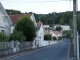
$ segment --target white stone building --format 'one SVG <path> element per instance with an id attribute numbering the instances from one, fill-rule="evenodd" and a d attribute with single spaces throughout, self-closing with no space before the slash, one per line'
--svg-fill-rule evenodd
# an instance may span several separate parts
<path id="1" fill-rule="evenodd" d="M 11 33 L 11 27 L 13 24 L 12 20 L 10 18 L 4 8 L 0 2 L 0 32 L 7 34 L 5 35 L 10 35 Z"/>
<path id="2" fill-rule="evenodd" d="M 55 30 L 57 26 L 62 28 L 62 31 L 69 30 L 71 30 L 69 25 L 58 25 L 58 24 L 54 26 L 54 28 Z"/>

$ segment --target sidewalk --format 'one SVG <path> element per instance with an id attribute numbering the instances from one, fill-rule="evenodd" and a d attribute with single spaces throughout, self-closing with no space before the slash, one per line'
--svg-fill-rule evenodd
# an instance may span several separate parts
<path id="1" fill-rule="evenodd" d="M 69 52 L 69 56 L 68 60 L 77 60 L 74 55 L 74 50 L 73 43 L 70 43 Z"/>

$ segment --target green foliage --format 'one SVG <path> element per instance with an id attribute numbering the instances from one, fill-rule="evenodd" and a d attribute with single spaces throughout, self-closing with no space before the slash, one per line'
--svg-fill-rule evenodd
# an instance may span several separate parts
<path id="1" fill-rule="evenodd" d="M 59 26 L 57 26 L 56 29 L 57 31 L 61 31 L 63 29 Z"/>
<path id="2" fill-rule="evenodd" d="M 72 31 L 68 30 L 63 32 L 66 36 L 66 38 L 71 38 L 71 32 Z"/>
<path id="3" fill-rule="evenodd" d="M 54 36 L 53 39 L 54 41 L 58 39 Z"/>
<path id="4" fill-rule="evenodd" d="M 25 41 L 25 37 L 21 31 L 14 30 L 14 31 L 10 36 L 9 40 L 11 41 L 12 40 L 17 41 L 21 41 L 19 42 Z"/>
<path id="5" fill-rule="evenodd" d="M 64 20 L 64 24 L 69 24 L 69 20 L 74 17 L 73 16 L 73 15 L 72 11 L 69 11 L 65 12 L 55 13 L 55 14 L 54 16 L 54 12 L 47 14 L 34 14 L 37 22 L 39 20 L 39 16 L 40 18 L 44 25 L 45 24 L 49 24 L 50 25 L 51 24 L 52 26 L 54 21 L 54 24 L 59 24 L 61 18 L 62 19 Z"/>
<path id="6" fill-rule="evenodd" d="M 20 14 L 21 14 L 21 11 L 10 9 L 6 9 L 6 11 L 9 15 Z"/>
<path id="7" fill-rule="evenodd" d="M 48 34 L 44 35 L 44 40 L 51 40 L 52 38 L 51 34 Z"/>
<path id="8" fill-rule="evenodd" d="M 64 21 L 62 17 L 59 22 L 59 24 L 64 25 Z"/>
<path id="9" fill-rule="evenodd" d="M 80 35 L 80 12 L 78 15 L 78 29 Z"/>
<path id="10" fill-rule="evenodd" d="M 7 34 L 3 33 L 4 34 L 0 33 L 0 42 L 8 42 L 8 36 L 7 36 L 5 35 Z"/>
<path id="11" fill-rule="evenodd" d="M 36 36 L 36 31 L 35 26 L 31 19 L 27 16 L 23 16 L 25 17 L 20 18 L 18 22 L 15 27 L 15 28 L 17 31 L 21 31 L 26 38 L 26 41 L 33 41 Z"/>
<path id="12" fill-rule="evenodd" d="M 50 24 L 49 27 L 53 27 L 54 26 Z"/>
<path id="13" fill-rule="evenodd" d="M 73 20 L 72 18 L 69 22 L 70 28 L 73 29 Z"/>

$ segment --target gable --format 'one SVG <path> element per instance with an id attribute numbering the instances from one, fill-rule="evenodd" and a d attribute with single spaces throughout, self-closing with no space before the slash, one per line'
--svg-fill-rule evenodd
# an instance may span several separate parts
<path id="1" fill-rule="evenodd" d="M 10 26 L 13 25 L 13 24 L 10 18 L 2 5 L 0 1 L 0 11 L 2 15 L 1 17 L 5 17 L 6 19 L 6 20 Z"/>

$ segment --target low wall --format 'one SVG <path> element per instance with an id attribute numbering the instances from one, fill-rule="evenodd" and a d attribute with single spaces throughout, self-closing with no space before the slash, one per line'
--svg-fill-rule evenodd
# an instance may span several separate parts
<path id="1" fill-rule="evenodd" d="M 0 42 L 0 55 L 5 55 L 14 53 L 25 50 L 32 49 L 40 47 L 47 46 L 49 45 L 58 43 L 58 41 L 35 41 L 35 40 L 32 42 L 20 42 L 16 41 L 6 42 Z"/>

